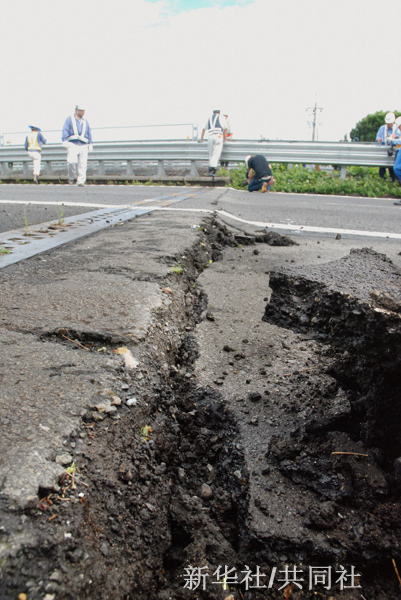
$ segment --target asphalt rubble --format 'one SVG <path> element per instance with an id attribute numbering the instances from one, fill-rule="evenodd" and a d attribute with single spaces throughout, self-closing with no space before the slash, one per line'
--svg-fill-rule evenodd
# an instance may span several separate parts
<path id="1" fill-rule="evenodd" d="M 400 269 L 388 257 L 368 249 L 340 250 L 338 259 L 323 261 L 313 240 L 307 250 L 291 238 L 266 231 L 242 232 L 213 218 L 151 214 L 1 270 L 1 345 L 0 598 L 26 600 L 91 599 L 160 600 L 299 598 L 388 600 L 399 597 L 401 456 L 400 423 L 400 334 L 401 302 Z"/>

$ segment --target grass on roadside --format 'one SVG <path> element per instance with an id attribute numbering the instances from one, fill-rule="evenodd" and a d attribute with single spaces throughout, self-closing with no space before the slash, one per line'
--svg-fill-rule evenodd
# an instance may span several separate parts
<path id="1" fill-rule="evenodd" d="M 292 168 L 285 164 L 271 164 L 275 181 L 272 191 L 276 191 L 292 193 L 306 193 L 351 196 L 382 197 L 388 197 L 401 198 L 401 186 L 397 183 L 392 183 L 390 177 L 380 178 L 377 167 L 347 167 L 346 178 L 342 179 L 340 175 L 340 170 L 320 171 L 295 164 Z M 241 165 L 230 171 L 231 185 L 237 189 L 245 189 L 246 169 L 245 165 Z"/>

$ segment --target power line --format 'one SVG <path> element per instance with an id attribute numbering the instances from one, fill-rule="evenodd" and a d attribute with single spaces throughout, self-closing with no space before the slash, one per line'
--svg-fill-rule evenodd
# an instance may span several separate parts
<path id="1" fill-rule="evenodd" d="M 320 110 L 320 113 L 323 109 L 323 107 L 317 107 L 317 104 L 316 101 L 314 107 L 309 107 L 305 110 L 312 110 L 313 118 L 313 126 L 312 139 L 313 143 L 315 141 L 316 123 L 316 115 L 318 110 Z"/>
<path id="2" fill-rule="evenodd" d="M 177 124 L 161 124 L 141 125 L 119 126 L 95 127 L 92 128 L 92 130 L 98 130 L 119 129 L 144 128 L 159 127 L 157 128 L 167 127 L 190 126 L 194 128 L 198 127 L 192 123 L 179 123 Z M 20 131 L 18 132 L 15 131 L 11 132 L 5 132 L 1 135 L 13 135 L 11 134 L 17 135 L 26 134 L 26 131 Z M 43 129 L 44 132 L 49 133 L 56 133 L 61 131 L 61 129 L 53 130 Z"/>
<path id="3" fill-rule="evenodd" d="M 192 132 L 190 136 L 185 136 L 189 139 L 196 140 L 198 137 L 198 124 L 190 123 L 175 123 L 173 124 L 155 124 L 135 125 L 115 126 L 93 127 L 91 131 L 98 132 L 109 130 L 109 131 L 118 130 L 130 130 L 136 128 L 149 129 L 155 128 L 159 129 L 166 128 L 191 127 Z M 25 136 L 27 132 L 26 131 L 0 132 L 0 146 L 4 146 L 6 136 Z M 53 130 L 43 129 L 42 131 L 46 134 L 60 134 L 62 130 L 60 129 Z M 11 145 L 11 140 L 6 143 Z"/>

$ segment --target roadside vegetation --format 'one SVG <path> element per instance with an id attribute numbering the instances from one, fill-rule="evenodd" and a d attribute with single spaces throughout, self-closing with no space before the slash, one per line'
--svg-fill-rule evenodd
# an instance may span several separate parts
<path id="1" fill-rule="evenodd" d="M 379 177 L 378 167 L 363 167 L 355 166 L 347 168 L 345 180 L 340 177 L 340 170 L 333 169 L 327 170 L 318 170 L 300 165 L 291 166 L 284 164 L 271 164 L 275 181 L 271 191 L 294 193 L 307 193 L 350 196 L 387 197 L 401 198 L 401 186 L 397 183 L 392 183 L 388 175 L 383 179 Z M 246 189 L 246 168 L 244 164 L 234 169 L 230 170 L 231 186 L 237 189 Z"/>

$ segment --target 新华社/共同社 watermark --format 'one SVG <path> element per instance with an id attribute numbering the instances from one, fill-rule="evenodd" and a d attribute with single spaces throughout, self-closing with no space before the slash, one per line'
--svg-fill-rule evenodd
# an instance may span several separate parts
<path id="1" fill-rule="evenodd" d="M 230 586 L 241 585 L 245 590 L 256 589 L 270 589 L 276 585 L 280 591 L 291 584 L 299 589 L 305 589 L 312 590 L 320 586 L 329 591 L 335 585 L 340 590 L 360 588 L 359 582 L 360 574 L 356 573 L 354 565 L 346 568 L 341 565 L 338 570 L 330 566 L 310 566 L 305 570 L 295 565 L 291 566 L 286 565 L 282 570 L 273 566 L 269 573 L 262 573 L 260 567 L 256 566 L 252 571 L 246 564 L 244 569 L 240 570 L 226 565 L 217 567 L 214 571 L 206 565 L 201 567 L 196 567 L 189 565 L 182 576 L 185 582 L 184 587 L 190 590 L 202 589 L 206 590 L 207 585 L 222 585 L 224 589 L 228 590 Z"/>

